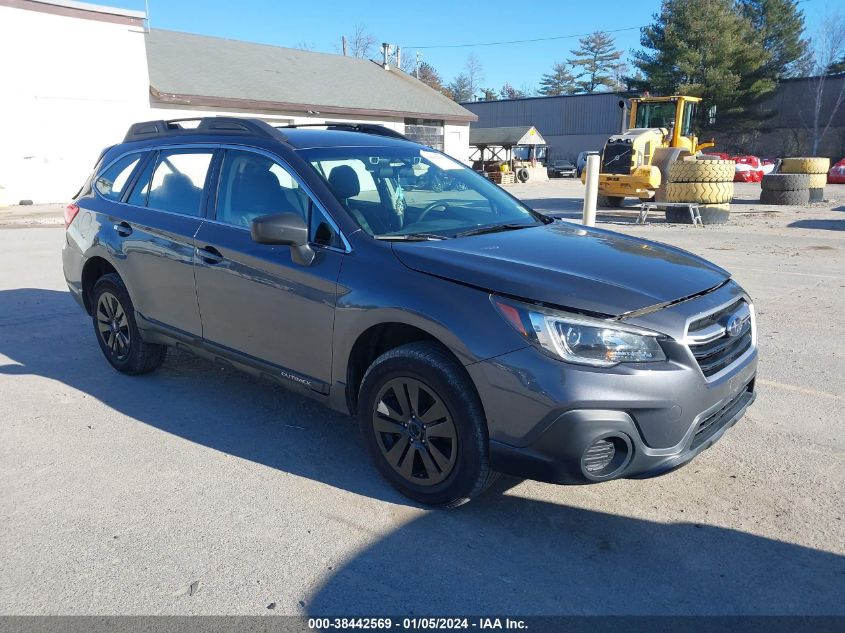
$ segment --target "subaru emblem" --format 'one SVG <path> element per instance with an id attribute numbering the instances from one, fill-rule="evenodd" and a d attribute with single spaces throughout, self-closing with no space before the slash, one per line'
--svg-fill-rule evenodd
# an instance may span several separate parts
<path id="1" fill-rule="evenodd" d="M 749 316 L 741 312 L 737 312 L 730 317 L 727 323 L 726 332 L 730 337 L 738 337 L 743 330 Z"/>

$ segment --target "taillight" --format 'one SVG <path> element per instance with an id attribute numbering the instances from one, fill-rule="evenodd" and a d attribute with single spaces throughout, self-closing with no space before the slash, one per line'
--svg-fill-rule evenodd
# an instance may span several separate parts
<path id="1" fill-rule="evenodd" d="M 64 209 L 64 220 L 65 228 L 67 229 L 79 212 L 80 208 L 75 203 L 69 203 Z"/>

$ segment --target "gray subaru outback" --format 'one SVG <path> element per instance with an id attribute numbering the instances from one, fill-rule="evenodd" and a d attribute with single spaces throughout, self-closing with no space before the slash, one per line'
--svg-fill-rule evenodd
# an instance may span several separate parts
<path id="1" fill-rule="evenodd" d="M 162 365 L 168 347 L 179 348 L 277 382 L 358 419 L 364 442 L 381 474 L 404 495 L 427 504 L 455 506 L 482 492 L 498 471 L 565 485 L 655 476 L 682 465 L 716 442 L 754 400 L 757 353 L 754 309 L 750 298 L 726 271 L 686 251 L 598 229 L 586 228 L 538 214 L 491 182 L 442 153 L 407 140 L 391 130 L 366 124 L 276 128 L 257 120 L 218 117 L 189 121 L 156 121 L 132 125 L 123 142 L 104 151 L 90 178 L 67 208 L 63 268 L 71 293 L 92 318 L 94 335 L 107 361 L 119 372 L 142 375 Z M 426 187 L 432 181 L 455 183 L 451 188 Z"/>

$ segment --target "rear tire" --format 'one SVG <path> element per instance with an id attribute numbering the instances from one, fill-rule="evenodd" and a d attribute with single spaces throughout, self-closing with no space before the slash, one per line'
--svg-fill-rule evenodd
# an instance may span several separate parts
<path id="1" fill-rule="evenodd" d="M 116 370 L 129 375 L 138 375 L 151 372 L 162 364 L 166 355 L 167 346 L 148 343 L 142 340 L 135 319 L 134 307 L 122 279 L 114 272 L 101 277 L 94 285 L 91 293 L 92 317 L 93 326 L 98 343 L 106 359 Z"/>
<path id="2" fill-rule="evenodd" d="M 377 468 L 389 483 L 405 496 L 427 505 L 450 507 L 462 505 L 485 490 L 496 477 L 489 463 L 489 440 L 485 415 L 474 386 L 463 369 L 446 350 L 431 341 L 404 345 L 389 351 L 377 358 L 366 372 L 359 391 L 358 408 L 359 425 L 367 448 Z"/>
<path id="3" fill-rule="evenodd" d="M 624 197 L 598 195 L 597 200 L 597 206 L 607 208 L 621 208 L 624 201 Z"/>

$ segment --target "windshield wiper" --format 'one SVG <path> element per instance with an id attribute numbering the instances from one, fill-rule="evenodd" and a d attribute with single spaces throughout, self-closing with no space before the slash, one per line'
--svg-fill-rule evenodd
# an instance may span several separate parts
<path id="1" fill-rule="evenodd" d="M 458 233 L 455 237 L 460 237 L 484 234 L 498 232 L 502 231 L 517 230 L 530 227 L 539 226 L 538 224 L 510 223 L 504 223 L 500 224 L 479 227 Z"/>
<path id="2" fill-rule="evenodd" d="M 390 241 L 418 241 L 441 240 L 448 239 L 447 236 L 429 233 L 409 233 L 407 234 L 389 234 L 375 235 L 374 237 L 379 240 Z"/>

